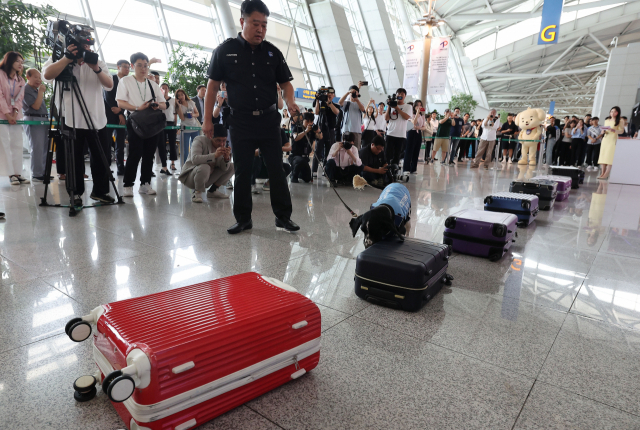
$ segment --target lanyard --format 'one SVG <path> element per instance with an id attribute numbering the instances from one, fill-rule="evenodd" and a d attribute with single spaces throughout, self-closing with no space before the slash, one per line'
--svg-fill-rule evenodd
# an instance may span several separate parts
<path id="1" fill-rule="evenodd" d="M 144 97 L 140 89 L 138 81 L 136 80 L 137 87 L 140 95 L 142 99 L 143 105 L 146 101 L 146 95 L 147 85 L 147 81 L 145 78 L 144 91 Z"/>
<path id="2" fill-rule="evenodd" d="M 12 81 L 13 85 L 10 94 L 11 98 L 14 99 L 15 92 L 15 88 L 17 81 L 18 80 L 14 78 Z"/>

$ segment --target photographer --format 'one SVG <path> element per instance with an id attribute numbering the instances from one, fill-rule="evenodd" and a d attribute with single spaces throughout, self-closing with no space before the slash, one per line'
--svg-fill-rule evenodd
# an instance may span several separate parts
<path id="1" fill-rule="evenodd" d="M 385 120 L 388 121 L 385 153 L 387 160 L 391 164 L 399 164 L 400 154 L 406 142 L 406 138 L 407 120 L 412 120 L 412 106 L 405 103 L 407 91 L 403 88 L 399 88 L 394 96 L 390 97 L 387 102 L 388 108 L 385 114 Z"/>
<path id="2" fill-rule="evenodd" d="M 182 168 L 178 179 L 187 187 L 194 190 L 191 202 L 202 203 L 202 194 L 208 187 L 207 198 L 229 199 L 229 195 L 220 192 L 216 189 L 225 184 L 234 175 L 234 168 L 231 162 L 231 149 L 226 146 L 227 130 L 222 124 L 214 124 L 214 130 L 213 139 L 203 136 L 196 137 L 193 141 L 189 157 Z"/>
<path id="3" fill-rule="evenodd" d="M 388 184 L 393 182 L 393 175 L 397 170 L 397 166 L 389 166 L 385 158 L 384 152 L 385 140 L 380 136 L 375 136 L 370 144 L 360 150 L 360 157 L 363 167 L 362 177 L 372 186 L 381 189 Z"/>
<path id="4" fill-rule="evenodd" d="M 230 109 L 228 103 L 227 96 L 226 85 L 223 80 L 220 85 L 220 90 L 216 98 L 216 101 L 213 112 L 214 123 L 218 123 L 223 124 L 228 129 L 228 120 L 230 113 Z"/>
<path id="5" fill-rule="evenodd" d="M 27 84 L 24 88 L 24 96 L 22 107 L 25 121 L 46 121 L 48 118 L 47 108 L 43 98 L 47 87 L 42 83 L 40 72 L 36 69 L 30 69 L 26 71 L 27 80 Z M 30 125 L 24 124 L 23 128 L 29 140 L 31 159 L 32 182 L 42 182 L 45 178 L 46 159 L 48 150 L 48 134 L 49 126 L 47 122 L 47 125 Z"/>
<path id="6" fill-rule="evenodd" d="M 427 130 L 427 121 L 425 117 L 425 108 L 424 108 L 421 100 L 416 100 L 414 103 L 413 112 L 414 118 L 410 121 L 413 128 L 407 132 L 407 144 L 405 152 L 403 167 L 404 173 L 416 174 L 418 162 L 422 141 L 422 135 L 423 131 Z"/>
<path id="7" fill-rule="evenodd" d="M 460 138 L 462 133 L 462 127 L 464 123 L 463 119 L 460 116 L 460 108 L 456 107 L 454 110 L 453 119 L 452 117 L 453 125 L 450 132 L 451 140 L 451 148 L 449 161 L 449 165 L 451 166 L 455 165 L 454 159 L 456 158 L 460 142 Z"/>
<path id="8" fill-rule="evenodd" d="M 496 141 L 496 132 L 500 129 L 501 125 L 499 118 L 496 114 L 496 109 L 491 109 L 488 116 L 484 120 L 480 128 L 482 131 L 480 135 L 480 139 L 478 149 L 476 154 L 476 158 L 472 161 L 471 168 L 478 168 L 479 164 L 483 157 L 485 158 L 484 164 L 484 168 L 487 169 L 492 157 L 493 151 Z"/>
<path id="9" fill-rule="evenodd" d="M 362 134 L 362 143 L 363 147 L 370 145 L 373 137 L 377 136 L 377 118 L 378 114 L 376 108 L 375 102 L 372 98 L 366 108 L 366 111 L 364 115 L 364 130 Z"/>
<path id="10" fill-rule="evenodd" d="M 171 176 L 171 172 L 167 169 L 167 162 L 166 143 L 168 138 L 169 144 L 169 152 L 171 164 L 171 170 L 176 172 L 175 162 L 177 159 L 177 147 L 176 143 L 177 137 L 177 129 L 165 129 L 159 147 L 159 156 L 162 166 L 161 172 Z M 175 111 L 175 105 L 171 102 L 172 98 L 169 94 L 169 85 L 165 82 L 160 87 L 163 93 L 164 99 L 167 107 L 164 111 L 166 120 L 166 126 L 168 127 L 175 126 L 177 122 L 177 114 Z"/>
<path id="11" fill-rule="evenodd" d="M 140 137 L 134 130 L 132 123 L 133 112 L 140 112 L 147 109 L 158 110 L 166 110 L 166 102 L 161 89 L 155 82 L 147 79 L 147 73 L 149 60 L 145 54 L 139 52 L 131 55 L 130 60 L 135 69 L 134 75 L 127 76 L 120 81 L 116 96 L 118 106 L 131 112 L 127 121 L 127 131 L 129 143 L 129 153 L 126 163 L 123 184 L 124 188 L 123 197 L 133 197 L 133 188 L 140 160 L 142 160 L 140 170 L 140 183 L 139 194 L 155 195 L 156 191 L 152 189 L 150 183 L 155 151 L 164 136 L 163 131 L 153 136 Z"/>
<path id="12" fill-rule="evenodd" d="M 313 115 L 306 113 L 303 116 L 302 126 L 296 125 L 299 120 L 298 114 L 292 118 L 292 131 L 293 137 L 291 154 L 289 157 L 289 162 L 292 167 L 292 183 L 298 183 L 300 179 L 309 183 L 312 179 L 312 173 L 309 163 L 309 159 L 314 151 L 314 148 L 318 148 L 319 142 L 323 140 L 323 134 L 317 125 L 313 125 Z"/>
<path id="13" fill-rule="evenodd" d="M 361 173 L 363 168 L 357 149 L 354 144 L 355 138 L 352 133 L 345 133 L 342 137 L 342 141 L 334 144 L 331 148 L 329 154 L 329 158 L 325 166 L 325 170 L 332 187 L 337 187 L 338 184 L 346 185 L 350 185 L 354 176 Z"/>
<path id="14" fill-rule="evenodd" d="M 387 126 L 387 121 L 385 117 L 385 103 L 380 102 L 377 109 L 376 116 L 376 134 L 384 138 L 386 134 Z"/>
<path id="15" fill-rule="evenodd" d="M 432 160 L 434 160 L 438 150 L 442 149 L 442 159 L 441 164 L 447 166 L 446 156 L 449 150 L 449 143 L 451 132 L 455 122 L 450 109 L 445 109 L 444 117 L 438 122 L 438 126 L 435 135 L 435 141 L 432 153 Z"/>
<path id="16" fill-rule="evenodd" d="M 126 60 L 118 60 L 117 65 L 118 73 L 112 77 L 114 87 L 110 90 L 104 90 L 104 99 L 106 107 L 107 123 L 111 125 L 126 125 L 125 111 L 117 106 L 116 95 L 119 81 L 130 74 L 130 63 Z M 124 175 L 125 166 L 124 161 L 126 129 L 111 129 L 109 133 L 112 135 L 115 133 L 116 137 L 115 147 L 117 172 L 118 177 Z"/>
<path id="17" fill-rule="evenodd" d="M 64 57 L 54 63 L 50 57 L 43 67 L 43 77 L 47 80 L 56 79 L 66 69 L 71 65 L 72 74 L 76 78 L 79 89 L 86 103 L 88 114 L 96 130 L 90 129 L 90 125 L 86 123 L 77 99 L 72 92 L 63 93 L 62 114 L 65 118 L 65 125 L 75 129 L 76 138 L 73 149 L 74 153 L 75 191 L 70 188 L 67 180 L 67 192 L 75 194 L 74 203 L 76 207 L 82 206 L 82 196 L 84 192 L 84 148 L 86 144 L 91 152 L 90 164 L 93 180 L 93 188 L 90 199 L 112 204 L 114 200 L 109 194 L 109 174 L 99 153 L 99 145 L 106 158 L 110 160 L 111 137 L 109 131 L 106 127 L 107 121 L 102 89 L 110 90 L 113 86 L 113 80 L 104 61 L 98 60 L 96 54 L 86 55 L 92 52 L 90 45 L 86 44 L 79 49 L 76 45 L 70 44 L 64 53 Z M 95 56 L 96 64 L 90 64 L 84 61 L 85 55 L 88 59 Z"/>
<path id="18" fill-rule="evenodd" d="M 316 94 L 316 98 L 313 103 L 315 115 L 319 116 L 318 124 L 324 139 L 319 140 L 315 149 L 316 153 L 312 163 L 312 170 L 314 178 L 317 175 L 318 161 L 325 163 L 329 150 L 336 140 L 336 127 L 341 124 L 337 124 L 337 119 L 341 112 L 340 107 L 333 103 L 335 95 L 335 91 L 333 87 L 321 87 Z"/>
<path id="19" fill-rule="evenodd" d="M 344 117 L 341 130 L 342 136 L 346 133 L 352 133 L 354 136 L 354 144 L 359 150 L 361 146 L 362 130 L 362 115 L 365 110 L 365 108 L 360 99 L 359 89 L 365 84 L 361 81 L 356 85 L 352 85 L 347 93 L 340 99 L 338 103 L 342 108 Z"/>

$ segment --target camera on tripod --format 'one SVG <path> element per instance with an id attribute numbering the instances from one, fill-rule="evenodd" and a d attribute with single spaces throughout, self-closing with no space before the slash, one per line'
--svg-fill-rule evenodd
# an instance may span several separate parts
<path id="1" fill-rule="evenodd" d="M 76 24 L 72 24 L 65 20 L 58 20 L 56 21 L 49 21 L 47 25 L 46 40 L 47 45 L 53 49 L 52 58 L 54 62 L 59 60 L 64 56 L 74 60 L 81 59 L 88 64 L 97 64 L 99 58 L 98 54 L 85 49 L 84 45 L 94 46 L 96 40 L 90 35 L 94 30 L 93 28 L 85 25 Z M 75 45 L 78 52 L 74 55 L 67 51 L 68 45 Z"/>
<path id="2" fill-rule="evenodd" d="M 328 100 L 328 88 L 324 86 L 322 86 L 317 90 L 316 95 L 316 100 L 320 101 L 321 102 L 327 102 Z"/>
<path id="3" fill-rule="evenodd" d="M 389 95 L 387 101 L 387 105 L 390 107 L 395 108 L 398 106 L 398 102 L 396 94 L 391 94 L 393 95 Z"/>

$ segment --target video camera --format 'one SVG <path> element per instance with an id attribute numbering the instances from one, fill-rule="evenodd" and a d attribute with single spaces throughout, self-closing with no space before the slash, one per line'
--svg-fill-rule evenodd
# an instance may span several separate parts
<path id="1" fill-rule="evenodd" d="M 94 46 L 95 40 L 90 34 L 95 30 L 87 25 L 72 24 L 64 20 L 58 20 L 56 21 L 49 21 L 47 25 L 46 36 L 46 44 L 53 50 L 52 61 L 57 61 L 66 55 L 69 59 L 81 59 L 88 64 L 97 64 L 99 58 L 98 54 L 84 49 L 84 45 L 89 45 Z M 77 48 L 77 54 L 73 56 L 67 52 L 67 47 L 74 44 Z"/>
<path id="2" fill-rule="evenodd" d="M 324 86 L 322 86 L 317 90 L 316 95 L 316 100 L 320 101 L 321 102 L 327 102 L 328 100 L 328 88 Z"/>
<path id="3" fill-rule="evenodd" d="M 390 107 L 395 108 L 398 106 L 398 102 L 396 94 L 391 94 L 393 95 L 389 95 L 387 101 L 387 105 Z"/>

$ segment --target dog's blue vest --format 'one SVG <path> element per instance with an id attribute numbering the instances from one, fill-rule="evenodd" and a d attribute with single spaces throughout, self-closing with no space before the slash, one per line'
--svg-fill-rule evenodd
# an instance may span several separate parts
<path id="1" fill-rule="evenodd" d="M 393 208 L 395 216 L 394 221 L 397 227 L 408 221 L 411 210 L 411 200 L 409 192 L 405 186 L 398 183 L 393 183 L 384 188 L 377 202 L 371 205 L 371 208 L 375 208 L 382 204 L 386 204 Z"/>

